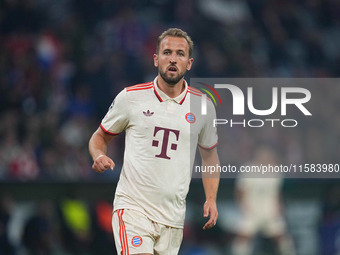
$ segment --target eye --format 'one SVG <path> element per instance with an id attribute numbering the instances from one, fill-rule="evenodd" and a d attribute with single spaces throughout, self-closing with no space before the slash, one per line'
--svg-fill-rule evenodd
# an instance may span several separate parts
<path id="1" fill-rule="evenodd" d="M 178 55 L 182 57 L 184 56 L 184 53 L 183 52 L 179 52 Z"/>
<path id="2" fill-rule="evenodd" d="M 166 51 L 162 54 L 166 55 L 170 55 L 170 52 L 168 51 Z"/>

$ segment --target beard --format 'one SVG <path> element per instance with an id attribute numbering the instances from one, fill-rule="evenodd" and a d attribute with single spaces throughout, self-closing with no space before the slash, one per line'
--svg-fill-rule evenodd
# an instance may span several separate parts
<path id="1" fill-rule="evenodd" d="M 159 69 L 160 76 L 162 77 L 164 81 L 170 85 L 174 86 L 175 85 L 183 78 L 186 72 L 187 71 L 181 72 L 183 73 L 178 73 L 178 75 L 173 77 L 168 76 L 166 73 Z"/>

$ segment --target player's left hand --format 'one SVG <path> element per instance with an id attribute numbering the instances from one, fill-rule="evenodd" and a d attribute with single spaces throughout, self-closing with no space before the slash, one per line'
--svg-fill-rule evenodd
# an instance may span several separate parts
<path id="1" fill-rule="evenodd" d="M 204 204 L 203 211 L 204 209 L 204 215 L 203 215 L 206 219 L 209 215 L 210 216 L 209 219 L 203 227 L 203 230 L 209 229 L 215 226 L 217 221 L 218 216 L 218 212 L 217 208 L 216 201 L 206 201 Z"/>

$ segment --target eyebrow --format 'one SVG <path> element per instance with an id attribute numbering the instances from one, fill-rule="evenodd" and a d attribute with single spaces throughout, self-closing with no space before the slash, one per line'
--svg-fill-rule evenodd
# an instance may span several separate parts
<path id="1" fill-rule="evenodd" d="M 177 52 L 181 52 L 185 53 L 185 50 L 181 49 L 176 49 L 178 50 L 175 50 Z M 163 52 L 169 51 L 173 51 L 174 50 L 169 49 L 164 49 Z"/>

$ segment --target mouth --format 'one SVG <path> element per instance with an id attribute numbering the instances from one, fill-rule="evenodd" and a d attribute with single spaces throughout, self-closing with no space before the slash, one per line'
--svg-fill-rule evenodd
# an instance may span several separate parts
<path id="1" fill-rule="evenodd" d="M 176 73 L 177 72 L 177 68 L 174 66 L 170 66 L 168 69 L 169 72 L 172 73 Z"/>

